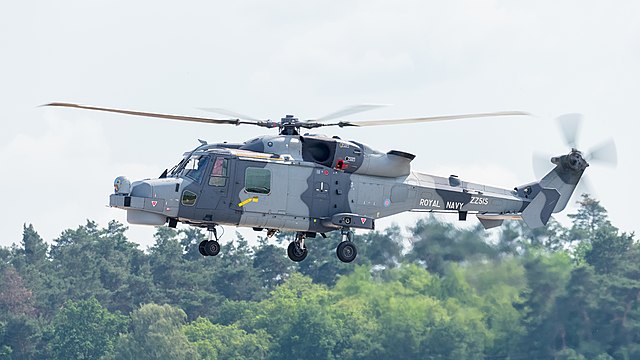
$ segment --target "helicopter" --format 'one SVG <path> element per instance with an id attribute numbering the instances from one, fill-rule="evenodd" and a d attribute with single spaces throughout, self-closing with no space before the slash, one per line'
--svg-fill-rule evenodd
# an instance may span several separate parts
<path id="1" fill-rule="evenodd" d="M 211 143 L 201 140 L 199 146 L 185 153 L 179 163 L 157 177 L 131 182 L 126 176 L 118 176 L 114 182 L 114 193 L 110 195 L 108 206 L 126 210 L 128 224 L 176 227 L 180 223 L 208 229 L 209 238 L 198 245 L 202 256 L 217 256 L 221 249 L 216 228 L 223 225 L 252 228 L 270 237 L 279 231 L 296 232 L 287 249 L 287 255 L 294 262 L 303 261 L 309 253 L 304 240 L 333 231 L 340 231 L 342 239 L 336 250 L 337 257 L 344 263 L 352 262 L 357 256 L 357 248 L 353 241 L 354 229 L 374 230 L 377 219 L 405 212 L 457 213 L 459 221 L 466 221 L 468 214 L 474 214 L 486 230 L 501 226 L 504 220 L 521 220 L 530 228 L 544 227 L 553 213 L 564 210 L 591 160 L 615 162 L 615 145 L 610 141 L 585 155 L 577 149 L 575 137 L 582 117 L 578 114 L 567 114 L 558 118 L 571 152 L 550 158 L 553 167 L 540 180 L 506 189 L 464 181 L 454 174 L 447 177 L 436 176 L 412 170 L 411 163 L 415 155 L 400 150 L 378 151 L 360 142 L 315 134 L 301 134 L 301 130 L 332 126 L 341 128 L 420 123 L 471 118 L 530 115 L 526 112 L 516 111 L 369 121 L 333 121 L 338 118 L 378 107 L 374 105 L 353 106 L 317 119 L 301 120 L 290 114 L 278 121 L 256 119 L 221 109 L 212 110 L 233 118 L 221 119 L 155 113 L 57 102 L 44 105 L 211 124 L 250 125 L 279 130 L 277 134 L 263 135 L 241 143 Z"/>

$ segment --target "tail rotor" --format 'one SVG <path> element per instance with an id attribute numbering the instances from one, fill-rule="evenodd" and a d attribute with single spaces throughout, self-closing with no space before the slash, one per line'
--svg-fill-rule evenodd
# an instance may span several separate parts
<path id="1" fill-rule="evenodd" d="M 560 115 L 556 120 L 563 136 L 565 144 L 571 148 L 571 153 L 576 153 L 581 155 L 587 163 L 596 163 L 614 167 L 617 165 L 617 152 L 615 143 L 613 139 L 609 139 L 593 147 L 584 155 L 578 149 L 578 140 L 583 121 L 583 115 L 576 113 Z M 553 169 L 556 157 L 552 157 L 545 154 L 535 153 L 532 160 L 533 169 L 537 178 L 541 179 Z M 592 194 L 593 190 L 591 182 L 583 175 L 575 192 L 581 195 L 585 193 Z"/>

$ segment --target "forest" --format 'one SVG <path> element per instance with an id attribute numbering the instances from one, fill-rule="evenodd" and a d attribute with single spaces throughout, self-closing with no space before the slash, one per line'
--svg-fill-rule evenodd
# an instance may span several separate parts
<path id="1" fill-rule="evenodd" d="M 461 228 L 428 215 L 406 230 L 394 225 L 382 231 L 356 234 L 359 256 L 351 265 L 340 262 L 335 255 L 339 234 L 307 240 L 310 254 L 301 264 L 289 261 L 284 248 L 292 234 L 281 233 L 268 240 L 260 236 L 255 246 L 238 234 L 222 239 L 222 252 L 216 257 L 202 257 L 196 247 L 207 235 L 198 229 L 157 227 L 154 245 L 145 250 L 126 237 L 127 226 L 112 220 L 105 229 L 92 222 L 62 232 L 56 240 L 44 241 L 33 226 L 25 223 L 23 237 L 9 247 L 0 247 L 0 359 L 599 359 L 640 359 L 640 247 L 633 234 L 623 233 L 612 224 L 604 207 L 596 199 L 584 194 L 567 227 L 553 220 L 546 228 L 531 231 L 517 221 L 505 223 L 499 231 L 484 231 L 481 226 Z"/>

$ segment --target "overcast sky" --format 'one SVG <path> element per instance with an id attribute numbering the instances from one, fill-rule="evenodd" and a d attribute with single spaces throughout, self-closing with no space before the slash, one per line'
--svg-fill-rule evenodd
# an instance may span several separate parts
<path id="1" fill-rule="evenodd" d="M 325 129 L 325 133 L 363 142 L 383 151 L 398 149 L 416 154 L 413 169 L 439 175 L 457 174 L 463 179 L 509 188 L 534 179 L 530 158 L 534 151 L 557 155 L 568 152 L 553 118 L 566 112 L 581 112 L 586 119 L 578 146 L 585 150 L 612 136 L 617 141 L 619 161 L 617 169 L 593 165 L 587 170 L 597 197 L 609 211 L 613 223 L 625 231 L 637 231 L 635 185 L 640 177 L 637 108 L 640 86 L 640 2 L 636 1 L 238 1 L 169 1 L 28 0 L 6 2 L 0 6 L 0 101 L 1 105 L 0 156 L 2 163 L 0 186 L 3 194 L 1 246 L 20 241 L 23 223 L 31 223 L 48 242 L 91 218 L 104 226 L 111 219 L 126 222 L 126 212 L 106 208 L 114 177 L 125 174 L 132 179 L 155 177 L 179 160 L 182 153 L 197 145 L 197 139 L 241 142 L 266 131 L 260 128 L 202 125 L 64 109 L 38 109 L 39 104 L 62 101 L 151 111 L 206 116 L 198 107 L 223 107 L 256 117 L 278 119 L 288 113 L 304 118 L 317 117 L 355 103 L 394 104 L 386 108 L 348 118 L 358 120 L 512 110 L 530 111 L 536 117 L 488 119 L 361 129 Z M 153 229 L 132 225 L 128 235 L 144 247 L 152 243 Z M 417 217 L 398 214 L 389 220 L 409 226 Z"/>

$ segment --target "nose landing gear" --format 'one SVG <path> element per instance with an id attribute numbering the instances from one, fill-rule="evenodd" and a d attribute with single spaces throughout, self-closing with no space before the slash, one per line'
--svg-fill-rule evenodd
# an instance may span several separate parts
<path id="1" fill-rule="evenodd" d="M 304 241 L 306 237 L 306 233 L 302 232 L 297 232 L 295 240 L 290 243 L 287 249 L 288 256 L 292 261 L 297 262 L 301 262 L 306 258 L 308 254 L 308 250 L 305 246 Z"/>
<path id="2" fill-rule="evenodd" d="M 218 236 L 215 227 L 208 228 L 209 234 L 209 240 L 205 240 L 201 242 L 198 247 L 200 254 L 204 256 L 215 256 L 219 254 L 221 248 L 218 240 Z"/>

